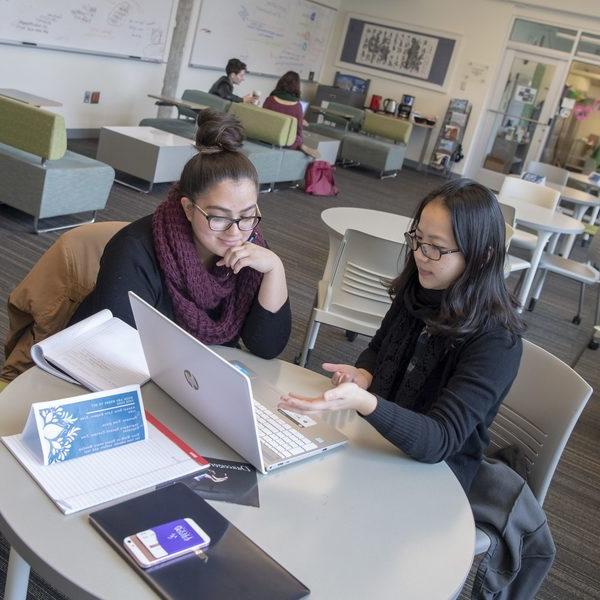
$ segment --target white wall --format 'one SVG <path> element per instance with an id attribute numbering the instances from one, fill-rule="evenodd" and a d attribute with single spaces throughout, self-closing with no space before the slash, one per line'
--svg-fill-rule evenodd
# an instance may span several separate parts
<path id="1" fill-rule="evenodd" d="M 415 2 L 408 0 L 371 0 L 368 4 L 361 0 L 342 0 L 333 40 L 330 44 L 325 62 L 326 68 L 321 79 L 322 83 L 331 84 L 335 72 L 340 68 L 336 65 L 343 41 L 344 27 L 348 13 L 374 17 L 385 22 L 396 23 L 444 32 L 458 34 L 461 38 L 454 62 L 454 66 L 447 80 L 447 89 L 443 92 L 430 90 L 408 82 L 371 76 L 370 92 L 398 99 L 405 93 L 416 95 L 415 110 L 425 114 L 437 115 L 440 120 L 444 117 L 450 97 L 468 98 L 473 106 L 469 123 L 463 143 L 466 158 L 454 167 L 455 172 L 473 176 L 482 159 L 469 153 L 473 141 L 482 128 L 485 105 L 488 101 L 500 67 L 513 15 L 520 15 L 551 22 L 600 30 L 600 20 L 588 18 L 589 12 L 583 12 L 584 18 L 561 12 L 546 10 L 533 6 L 515 6 L 514 2 L 503 0 L 454 0 L 450 3 L 441 3 L 437 0 L 422 0 Z M 464 84 L 464 76 L 470 62 L 489 66 L 485 85 L 471 81 Z M 418 160 L 424 139 L 424 130 L 415 129 L 409 145 L 407 157 L 413 160 Z M 576 0 L 569 5 L 569 10 L 587 10 L 592 3 L 598 8 L 600 0 Z M 438 128 L 433 133 L 426 157 L 428 161 L 436 140 Z M 532 0 L 531 4 L 558 5 L 554 0 Z M 360 69 L 341 68 L 345 72 L 361 75 Z M 592 14 L 600 14 L 600 9 L 596 8 Z"/>
<path id="2" fill-rule="evenodd" d="M 51 109 L 64 115 L 67 129 L 99 128 L 103 125 L 136 125 L 143 116 L 154 116 L 154 105 L 146 97 L 146 93 L 160 93 L 165 68 L 164 64 L 153 63 L 78 53 L 5 45 L 0 45 L 0 77 L 1 87 L 18 89 L 61 102 L 64 106 Z M 99 104 L 83 104 L 85 90 L 101 92 Z"/>
<path id="3" fill-rule="evenodd" d="M 370 92 L 398 99 L 405 93 L 415 95 L 415 110 L 424 114 L 437 115 L 440 122 L 443 118 L 450 98 L 455 97 L 467 98 L 474 104 L 463 144 L 467 157 L 469 147 L 500 60 L 511 21 L 513 8 L 511 4 L 492 0 L 455 0 L 451 3 L 441 3 L 437 0 L 402 1 L 372 0 L 367 4 L 360 0 L 342 0 L 341 13 L 343 18 L 338 19 L 334 41 L 330 46 L 325 64 L 331 65 L 322 81 L 329 84 L 333 79 L 344 33 L 345 17 L 347 13 L 367 14 L 391 23 L 395 22 L 448 33 L 458 34 L 461 38 L 455 56 L 453 71 L 449 75 L 446 92 L 433 91 L 404 81 L 382 78 L 372 78 Z M 460 89 L 462 77 L 470 61 L 489 66 L 486 83 L 467 83 L 464 90 Z M 424 130 L 415 128 L 409 145 L 407 158 L 418 161 L 425 134 Z M 435 128 L 426 157 L 427 162 L 439 131 Z M 463 173 L 466 164 L 464 160 L 455 166 L 455 171 Z M 360 74 L 343 66 L 343 72 Z"/>
<path id="4" fill-rule="evenodd" d="M 17 89 L 62 102 L 63 107 L 50 109 L 65 115 L 67 129 L 97 129 L 104 125 L 136 125 L 143 117 L 156 117 L 157 109 L 152 99 L 147 98 L 147 93 L 161 93 L 166 65 L 118 58 L 0 44 L 0 87 Z M 178 87 L 179 96 L 187 88 L 207 90 L 222 73 L 217 71 L 187 67 L 201 1 L 196 0 L 184 49 L 184 59 Z M 266 96 L 272 89 L 276 79 L 249 75 L 246 80 L 235 92 L 241 94 L 258 89 Z M 100 104 L 83 104 L 85 90 L 101 92 Z M 341 0 L 320 0 L 321 3 L 337 9 Z M 167 45 L 168 49 L 176 12 L 176 2 L 173 11 L 173 20 Z"/>
<path id="5" fill-rule="evenodd" d="M 442 119 L 451 97 L 467 97 L 474 105 L 464 144 L 467 158 L 456 166 L 456 172 L 469 174 L 480 159 L 469 154 L 468 150 L 481 125 L 483 111 L 499 68 L 513 12 L 548 21 L 600 30 L 600 20 L 535 8 L 515 8 L 512 2 L 501 0 L 454 0 L 450 5 L 436 0 L 371 0 L 368 4 L 361 0 L 320 0 L 338 10 L 338 17 L 326 54 L 320 82 L 331 85 L 335 73 L 347 14 L 355 13 L 390 21 L 458 34 L 461 38 L 446 92 L 433 91 L 408 83 L 382 78 L 373 78 L 370 92 L 398 99 L 404 92 L 416 95 L 416 110 L 437 115 Z M 104 125 L 135 125 L 143 118 L 157 115 L 154 101 L 145 97 L 149 93 L 159 93 L 162 87 L 165 65 L 116 58 L 4 45 L 0 45 L 0 87 L 16 88 L 60 101 L 64 104 L 57 112 L 64 114 L 68 129 L 98 128 Z M 196 1 L 184 50 L 184 64 L 179 77 L 178 94 L 188 87 L 207 90 L 219 75 L 217 71 L 187 67 L 201 1 Z M 463 76 L 470 61 L 489 65 L 486 84 L 470 82 L 461 90 Z M 241 95 L 255 88 L 267 95 L 276 79 L 250 75 L 237 90 Z M 422 146 L 424 130 L 416 130 L 409 146 L 408 157 L 417 161 Z M 96 105 L 82 103 L 85 90 L 100 90 L 102 100 Z M 574 0 L 576 8 L 583 9 L 588 1 L 595 3 L 599 0 Z M 432 136 L 428 157 L 437 135 L 437 129 Z M 361 73 L 344 68 L 348 72 Z"/>
<path id="6" fill-rule="evenodd" d="M 208 91 L 217 78 L 224 74 L 225 68 L 224 63 L 222 71 L 198 68 L 188 66 L 189 59 L 193 43 L 194 34 L 201 3 L 197 2 L 194 6 L 191 22 L 191 27 L 187 37 L 184 52 L 184 65 L 180 74 L 178 89 L 179 96 L 186 89 L 190 88 Z M 257 76 L 252 74 L 253 65 L 249 60 L 248 65 L 249 73 L 246 77 L 245 81 L 234 89 L 234 93 L 241 96 L 254 90 L 261 91 L 263 100 L 272 90 L 277 80 L 276 77 Z M 319 3 L 337 9 L 342 0 L 319 0 Z M 323 75 L 327 69 L 326 64 L 324 64 Z M 329 50 L 332 41 L 330 39 Z"/>

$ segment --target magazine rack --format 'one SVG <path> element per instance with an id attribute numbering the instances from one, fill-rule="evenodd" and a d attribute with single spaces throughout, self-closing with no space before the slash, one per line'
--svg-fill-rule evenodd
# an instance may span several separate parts
<path id="1" fill-rule="evenodd" d="M 465 99 L 452 98 L 450 101 L 437 138 L 430 160 L 430 166 L 445 176 L 449 174 L 452 169 L 453 164 L 462 158 L 462 142 L 469 118 L 471 110 L 471 103 Z"/>

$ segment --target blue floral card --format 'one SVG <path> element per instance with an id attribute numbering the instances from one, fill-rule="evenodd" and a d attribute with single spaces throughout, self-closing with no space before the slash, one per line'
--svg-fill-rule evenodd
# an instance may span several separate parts
<path id="1" fill-rule="evenodd" d="M 45 465 L 61 462 L 146 439 L 149 434 L 139 385 L 132 385 L 101 392 L 93 393 L 55 401 L 33 403 L 22 436 L 23 440 Z"/>

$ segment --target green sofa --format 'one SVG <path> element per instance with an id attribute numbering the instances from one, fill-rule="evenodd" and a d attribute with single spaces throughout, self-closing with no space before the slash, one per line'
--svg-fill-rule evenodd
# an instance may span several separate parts
<path id="1" fill-rule="evenodd" d="M 359 132 L 351 132 L 345 135 L 341 144 L 340 157 L 343 162 L 358 164 L 379 172 L 381 178 L 395 176 L 402 167 L 407 147 L 412 131 L 412 123 L 407 120 L 366 111 L 364 119 Z"/>
<path id="2" fill-rule="evenodd" d="M 48 218 L 92 211 L 92 222 L 97 211 L 105 208 L 115 174 L 113 168 L 98 161 L 67 150 L 65 122 L 62 116 L 9 98 L 0 97 L 0 202 L 34 216 L 33 228 L 36 233 L 75 226 L 79 223 L 41 229 L 38 220 Z"/>
<path id="3" fill-rule="evenodd" d="M 245 130 L 246 138 L 241 150 L 249 158 L 256 168 L 259 176 L 259 183 L 268 185 L 272 190 L 277 182 L 294 182 L 303 180 L 306 167 L 312 159 L 299 150 L 293 150 L 287 147 L 295 142 L 297 131 L 297 120 L 289 116 L 249 104 L 230 102 L 198 90 L 186 90 L 182 96 L 184 100 L 206 105 L 221 111 L 233 113 L 240 120 Z M 196 112 L 180 106 L 178 119 L 142 119 L 140 126 L 150 126 L 193 139 L 196 131 Z"/>
<path id="4" fill-rule="evenodd" d="M 362 166 L 379 171 L 381 177 L 394 176 L 402 167 L 413 125 L 409 121 L 333 102 L 330 102 L 327 107 L 313 111 L 323 116 L 323 123 L 310 123 L 309 130 L 341 141 L 338 157 L 343 163 Z"/>
<path id="5" fill-rule="evenodd" d="M 176 135 L 193 139 L 195 135 L 197 113 L 192 109 L 180 105 L 176 106 L 178 113 L 177 118 L 147 118 L 140 121 L 139 126 L 148 126 L 167 131 Z M 187 89 L 182 93 L 182 100 L 198 104 L 204 105 L 222 112 L 227 112 L 232 103 L 217 96 L 199 90 Z"/>

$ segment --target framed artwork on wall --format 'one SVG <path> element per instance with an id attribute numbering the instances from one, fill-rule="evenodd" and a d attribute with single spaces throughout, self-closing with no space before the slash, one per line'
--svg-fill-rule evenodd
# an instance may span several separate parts
<path id="1" fill-rule="evenodd" d="M 350 14 L 347 19 L 338 65 L 374 76 L 406 81 L 411 84 L 441 91 L 445 90 L 457 51 L 460 36 L 387 21 L 379 22 L 374 18 Z"/>

